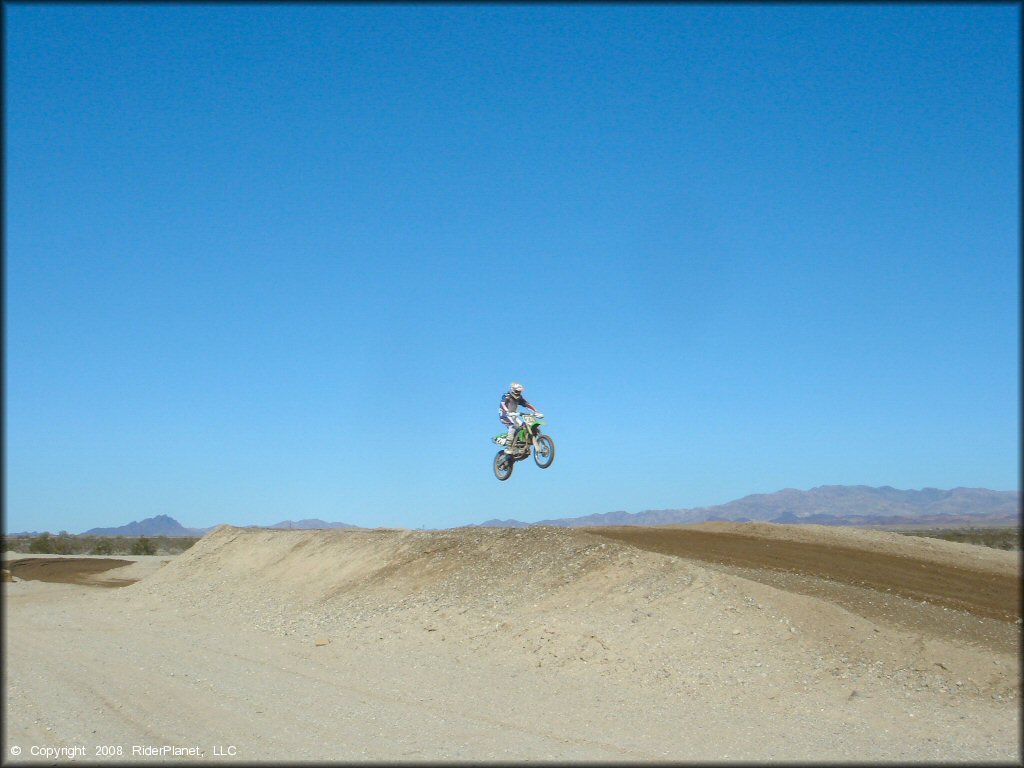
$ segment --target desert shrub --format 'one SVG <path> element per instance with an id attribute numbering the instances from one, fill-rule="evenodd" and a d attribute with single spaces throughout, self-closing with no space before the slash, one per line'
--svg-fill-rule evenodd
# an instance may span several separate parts
<path id="1" fill-rule="evenodd" d="M 108 539 L 98 539 L 90 552 L 93 554 L 100 555 L 109 555 L 113 554 L 113 547 L 112 542 Z"/>
<path id="2" fill-rule="evenodd" d="M 61 531 L 53 541 L 53 552 L 56 554 L 68 555 L 75 553 L 75 540 L 73 536 L 66 531 Z"/>
<path id="3" fill-rule="evenodd" d="M 131 555 L 152 555 L 156 554 L 156 548 L 153 542 L 145 536 L 140 536 L 138 540 L 132 544 Z"/>
<path id="4" fill-rule="evenodd" d="M 49 532 L 44 532 L 37 537 L 33 539 L 29 546 L 29 552 L 41 554 L 53 554 L 55 543 L 52 536 Z"/>
<path id="5" fill-rule="evenodd" d="M 972 544 L 1006 550 L 1017 551 L 1021 550 L 1021 529 L 1017 527 L 1004 527 L 982 528 L 964 527 L 962 528 L 898 531 L 907 535 L 935 538 L 955 542 Z"/>

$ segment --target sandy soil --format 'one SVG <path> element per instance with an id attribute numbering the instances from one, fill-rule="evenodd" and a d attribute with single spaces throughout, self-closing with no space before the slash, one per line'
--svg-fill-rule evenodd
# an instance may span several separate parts
<path id="1" fill-rule="evenodd" d="M 221 527 L 178 557 L 50 558 L 4 557 L 17 581 L 5 584 L 5 761 L 61 763 L 72 747 L 84 748 L 84 760 L 191 761 L 196 757 L 144 753 L 165 747 L 194 750 L 208 759 L 244 761 L 645 761 L 1020 761 L 1020 564 L 1018 554 L 885 532 L 803 526 L 725 523 L 657 528 L 274 531 Z"/>

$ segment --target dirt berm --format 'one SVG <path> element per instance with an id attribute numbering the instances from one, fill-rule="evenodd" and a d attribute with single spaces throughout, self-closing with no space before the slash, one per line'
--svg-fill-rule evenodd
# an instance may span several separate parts
<path id="1" fill-rule="evenodd" d="M 220 527 L 181 555 L 131 586 L 113 591 L 70 585 L 82 610 L 104 606 L 102 631 L 136 667 L 132 652 L 146 658 L 146 697 L 121 684 L 117 694 L 130 699 L 131 717 L 101 707 L 121 734 L 144 726 L 164 738 L 199 733 L 215 738 L 211 723 L 245 746 L 238 759 L 351 759 L 820 760 L 894 761 L 1019 760 L 1020 569 L 1018 553 L 862 530 L 759 524 L 708 524 L 657 528 L 282 531 Z M 47 663 L 32 654 L 32 627 L 44 631 L 37 588 L 21 581 L 4 587 L 27 602 L 7 667 L 57 675 L 54 658 L 85 653 L 95 665 L 106 657 L 99 636 L 94 648 L 80 630 L 66 647 L 51 630 Z M 16 700 L 38 713 L 45 695 L 15 672 Z M 80 614 L 63 600 L 62 627 Z"/>

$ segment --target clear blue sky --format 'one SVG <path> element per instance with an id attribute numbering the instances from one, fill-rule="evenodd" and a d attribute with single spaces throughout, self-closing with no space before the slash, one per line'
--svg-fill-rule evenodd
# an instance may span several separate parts
<path id="1" fill-rule="evenodd" d="M 828 484 L 1019 489 L 1020 5 L 235 5 L 5 5 L 5 530 L 83 530 L 167 513 L 186 525 L 257 524 L 316 517 L 366 526 L 448 527 L 498 518 L 536 519 L 719 504 L 745 495 Z M 545 414 L 558 456 L 548 471 L 523 462 L 505 484 L 491 474 L 498 400 L 513 379 Z"/>

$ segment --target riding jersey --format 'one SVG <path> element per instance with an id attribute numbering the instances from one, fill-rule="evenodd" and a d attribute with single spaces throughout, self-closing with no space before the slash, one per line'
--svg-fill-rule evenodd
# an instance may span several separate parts
<path id="1" fill-rule="evenodd" d="M 516 398 L 510 392 L 506 392 L 503 396 L 500 404 L 499 417 L 505 419 L 509 413 L 516 413 L 520 405 L 533 410 L 537 410 L 522 396 Z"/>

